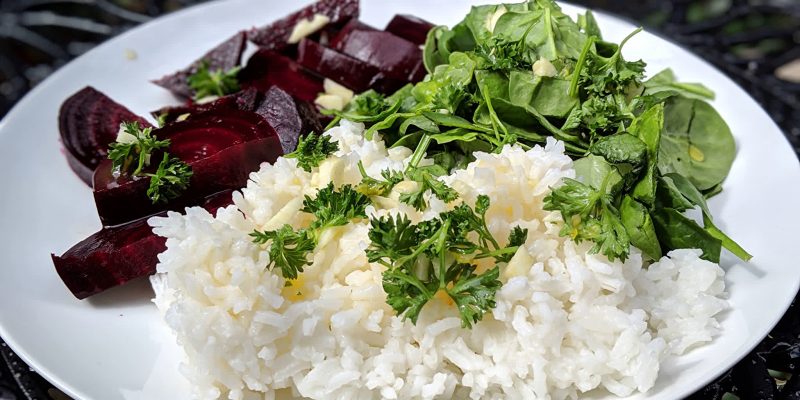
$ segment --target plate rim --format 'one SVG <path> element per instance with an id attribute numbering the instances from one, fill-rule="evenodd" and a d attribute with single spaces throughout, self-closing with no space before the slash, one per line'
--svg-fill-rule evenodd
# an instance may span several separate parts
<path id="1" fill-rule="evenodd" d="M 187 14 L 198 13 L 207 8 L 219 7 L 227 2 L 223 0 L 213 0 L 203 3 L 197 4 L 150 19 L 104 41 L 60 67 L 44 80 L 38 84 L 17 101 L 0 121 L 0 139 L 11 134 L 6 127 L 9 121 L 18 118 L 19 110 L 28 107 L 28 103 L 42 92 L 47 92 L 54 83 L 59 81 L 68 68 L 107 49 L 128 41 L 130 37 L 157 24 L 171 24 L 173 20 L 184 18 Z M 715 71 L 719 78 L 730 84 L 752 101 L 755 106 L 751 111 L 757 111 L 767 118 L 771 127 L 781 133 L 782 150 L 789 150 L 794 156 L 794 168 L 800 171 L 800 161 L 789 140 L 786 133 L 775 121 L 759 102 L 754 99 L 742 86 L 719 68 L 687 47 L 674 41 L 658 31 L 645 29 L 645 32 L 678 48 L 685 54 Z M 34 359 L 26 349 L 20 346 L 4 325 L 0 323 L 0 337 L 14 353 L 33 370 L 66 394 L 77 400 L 90 399 L 97 400 L 76 389 L 69 383 L 60 378 L 46 366 Z M 795 296 L 790 297 L 786 303 L 779 305 L 782 313 L 772 320 L 763 335 L 750 335 L 751 340 L 746 340 L 741 347 L 748 350 L 741 355 L 730 359 L 718 373 L 705 375 L 703 378 L 695 380 L 697 384 L 695 388 L 685 391 L 687 395 L 700 389 L 730 369 L 750 353 L 774 328 L 785 315 L 800 290 L 800 278 L 793 283 Z M 591 10 L 596 14 L 619 21 L 632 26 L 637 26 L 636 21 L 611 12 L 590 8 L 567 1 L 557 1 L 561 5 L 581 10 Z M 294 4 L 298 8 L 317 0 L 301 0 Z M 499 0 L 483 0 L 486 2 L 496 3 L 505 2 Z"/>

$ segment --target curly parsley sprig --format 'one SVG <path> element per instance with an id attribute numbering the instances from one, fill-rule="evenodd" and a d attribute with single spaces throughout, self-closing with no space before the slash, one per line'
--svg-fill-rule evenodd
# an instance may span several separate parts
<path id="1" fill-rule="evenodd" d="M 159 140 L 152 136 L 152 127 L 142 127 L 138 121 L 124 122 L 120 125 L 122 134 L 118 141 L 110 144 L 108 158 L 112 160 L 112 168 L 116 171 L 121 173 L 128 171 L 132 164 L 136 166 L 132 173 L 134 175 L 140 175 L 143 169 L 149 164 L 152 153 L 157 150 L 166 148 L 170 145 L 170 140 Z"/>
<path id="2" fill-rule="evenodd" d="M 154 173 L 144 172 L 151 162 L 152 158 L 157 151 L 162 151 L 170 146 L 169 139 L 159 140 L 152 135 L 152 128 L 141 126 L 138 121 L 122 122 L 121 127 L 122 132 L 118 141 L 110 144 L 108 158 L 112 160 L 112 168 L 117 173 L 151 178 L 147 194 L 153 203 L 166 202 L 179 196 L 187 189 L 192 173 L 191 166 L 175 157 L 170 156 L 167 152 L 163 152 L 163 157 Z"/>
<path id="3" fill-rule="evenodd" d="M 303 138 L 299 139 L 297 147 L 295 151 L 285 156 L 285 158 L 296 158 L 298 161 L 298 166 L 307 172 L 311 172 L 313 168 L 318 167 L 320 163 L 329 157 L 333 153 L 339 150 L 338 142 L 331 140 L 331 136 L 318 134 L 311 132 Z"/>
<path id="4" fill-rule="evenodd" d="M 488 230 L 485 216 L 490 204 L 488 196 L 480 195 L 474 209 L 464 203 L 434 219 L 412 224 L 406 216 L 371 218 L 369 236 L 371 243 L 366 252 L 369 261 L 380 263 L 388 268 L 383 274 L 383 286 L 387 296 L 387 303 L 399 314 L 415 323 L 422 309 L 439 291 L 443 291 L 457 306 L 463 327 L 469 328 L 482 319 L 484 314 L 495 306 L 495 294 L 502 284 L 499 280 L 499 269 L 498 265 L 477 274 L 477 266 L 470 260 L 494 256 L 496 262 L 507 262 L 510 257 L 527 238 L 527 231 L 518 227 L 512 231 L 508 246 L 502 248 Z"/>
<path id="5" fill-rule="evenodd" d="M 354 219 L 366 218 L 365 210 L 370 201 L 368 197 L 358 192 L 350 185 L 343 185 L 338 191 L 331 182 L 328 186 L 319 190 L 316 197 L 305 196 L 302 211 L 314 215 L 314 220 L 308 228 L 296 230 L 289 225 L 284 225 L 280 229 L 272 231 L 261 231 L 255 230 L 250 234 L 255 244 L 269 245 L 269 252 L 270 262 L 267 267 L 271 269 L 278 266 L 284 279 L 296 279 L 303 270 L 305 266 L 310 265 L 309 256 L 314 250 L 323 231 L 332 227 L 345 225 Z"/>

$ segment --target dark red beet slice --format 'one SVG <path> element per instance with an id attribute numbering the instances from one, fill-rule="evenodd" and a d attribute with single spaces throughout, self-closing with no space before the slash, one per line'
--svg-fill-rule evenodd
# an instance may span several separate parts
<path id="1" fill-rule="evenodd" d="M 280 138 L 282 148 L 285 154 L 295 150 L 299 136 L 312 132 L 321 132 L 323 127 L 321 122 L 324 118 L 311 103 L 296 99 L 280 88 L 273 86 L 264 94 L 259 93 L 256 89 L 252 87 L 240 92 L 223 97 L 213 102 L 204 104 L 196 104 L 189 106 L 166 107 L 152 113 L 155 116 L 164 115 L 165 122 L 169 123 L 173 122 L 180 116 L 214 111 L 233 110 L 252 111 L 264 117 Z"/>
<path id="2" fill-rule="evenodd" d="M 334 47 L 338 51 L 360 60 L 376 66 L 388 76 L 393 78 L 410 80 L 422 61 L 422 52 L 418 45 L 387 32 L 353 29 L 344 40 Z"/>
<path id="3" fill-rule="evenodd" d="M 365 91 L 371 88 L 379 92 L 388 93 L 393 92 L 405 85 L 408 81 L 404 79 L 400 80 L 387 77 L 378 67 L 323 46 L 311 40 L 304 40 L 299 44 L 297 61 L 306 68 L 324 77 L 332 80 L 358 93 Z"/>
<path id="4" fill-rule="evenodd" d="M 264 93 L 273 86 L 281 88 L 297 99 L 313 102 L 319 93 L 324 92 L 322 80 L 313 75 L 292 59 L 268 50 L 259 50 L 249 59 L 245 68 L 239 74 L 240 82 L 243 88 L 253 87 Z"/>
<path id="5" fill-rule="evenodd" d="M 378 29 L 364 23 L 356 19 L 353 19 L 343 26 L 341 30 L 330 40 L 329 47 L 335 48 L 339 48 L 342 43 L 347 40 L 347 39 L 352 32 L 357 30 L 372 31 L 378 31 Z"/>
<path id="6" fill-rule="evenodd" d="M 188 188 L 182 195 L 166 204 L 153 204 L 146 194 L 150 179 L 146 177 L 113 176 L 110 159 L 98 165 L 94 177 L 94 197 L 99 216 L 104 226 L 117 225 L 167 209 L 177 209 L 194 204 L 208 194 L 230 189 L 239 189 L 245 185 L 250 173 L 258 169 L 262 162 L 274 162 L 282 153 L 279 139 L 267 121 L 256 113 L 237 110 L 227 110 L 223 112 L 213 112 L 194 115 L 183 121 L 173 123 L 152 132 L 161 139 L 170 139 L 171 143 L 168 152 L 191 165 L 193 173 Z"/>
<path id="7" fill-rule="evenodd" d="M 280 51 L 290 45 L 287 42 L 294 28 L 298 22 L 304 19 L 312 19 L 315 14 L 321 14 L 327 16 L 330 20 L 326 30 L 331 26 L 340 26 L 348 21 L 352 19 L 357 19 L 359 12 L 359 0 L 320 0 L 284 18 L 263 27 L 251 29 L 248 33 L 248 38 L 252 42 L 267 50 Z"/>
<path id="8" fill-rule="evenodd" d="M 157 119 L 161 118 L 164 123 L 171 123 L 183 115 L 204 113 L 214 110 L 230 109 L 248 111 L 254 111 L 260 100 L 260 94 L 256 88 L 249 88 L 238 92 L 222 97 L 212 102 L 206 103 L 195 103 L 178 106 L 167 106 L 155 111 L 151 112 L 152 116 Z"/>
<path id="9" fill-rule="evenodd" d="M 207 62 L 210 70 L 228 70 L 239 65 L 241 61 L 241 55 L 245 47 L 247 37 L 245 32 L 239 32 L 216 47 L 197 60 L 188 67 L 172 74 L 153 81 L 154 83 L 167 89 L 177 96 L 184 98 L 191 98 L 193 94 L 192 89 L 188 86 L 187 78 L 191 75 L 195 73 L 197 69 L 204 61 Z"/>
<path id="10" fill-rule="evenodd" d="M 316 108 L 309 103 L 295 100 L 285 91 L 277 87 L 273 87 L 265 93 L 264 98 L 256 110 L 256 112 L 265 118 L 279 136 L 282 148 L 284 153 L 290 153 L 296 149 L 299 137 L 312 131 L 321 132 L 323 128 L 320 122 L 321 116 L 316 112 Z"/>
<path id="11" fill-rule="evenodd" d="M 413 15 L 399 14 L 394 16 L 385 29 L 385 31 L 389 32 L 397 36 L 407 40 L 415 44 L 420 45 L 424 44 L 426 40 L 428 32 L 435 26 L 431 23 Z"/>
<path id="12" fill-rule="evenodd" d="M 151 126 L 147 121 L 93 88 L 86 87 L 65 100 L 60 109 L 59 116 L 59 128 L 62 142 L 67 151 L 67 159 L 70 166 L 77 175 L 91 187 L 93 173 L 98 164 L 107 157 L 109 144 L 115 141 L 119 130 L 120 123 L 128 121 L 138 121 L 144 126 Z"/>
<path id="13" fill-rule="evenodd" d="M 156 272 L 157 256 L 166 249 L 165 238 L 155 235 L 147 223 L 148 216 L 141 219 L 122 225 L 104 228 L 75 245 L 61 256 L 51 255 L 56 271 L 68 288 L 79 300 L 140 277 L 148 276 Z M 232 204 L 231 190 L 215 194 L 206 198 L 203 207 L 214 214 L 219 208 Z M 162 212 L 159 216 L 167 215 Z"/>

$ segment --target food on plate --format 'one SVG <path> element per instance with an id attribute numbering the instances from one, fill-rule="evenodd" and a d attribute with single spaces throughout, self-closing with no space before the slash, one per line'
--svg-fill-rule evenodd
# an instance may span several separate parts
<path id="1" fill-rule="evenodd" d="M 645 62 L 624 60 L 623 48 L 641 29 L 616 43 L 604 40 L 591 11 L 572 19 L 550 0 L 473 7 L 461 22 L 450 28 L 399 14 L 382 31 L 358 20 L 358 2 L 322 0 L 274 23 L 235 35 L 184 69 L 157 81 L 186 103 L 153 111 L 153 126 L 90 87 L 65 101 L 60 121 L 71 164 L 83 178 L 92 169 L 94 198 L 103 229 L 53 260 L 60 277 L 76 297 L 84 298 L 139 277 L 151 275 L 156 304 L 186 355 L 183 368 L 197 399 L 303 398 L 573 398 L 598 388 L 622 397 L 654 387 L 662 361 L 711 341 L 719 332 L 718 314 L 727 308 L 723 269 L 718 265 L 723 248 L 745 261 L 752 256 L 715 225 L 706 199 L 719 193 L 736 155 L 731 130 L 711 105 L 714 93 L 699 83 L 680 83 L 669 68 L 645 79 Z M 242 67 L 240 59 L 247 39 L 257 47 Z M 95 112 L 100 105 L 114 110 L 107 117 Z M 87 108 L 89 127 L 79 125 Z M 699 221 L 687 215 L 697 209 Z"/>
<path id="2" fill-rule="evenodd" d="M 147 217 L 127 223 L 102 229 L 71 248 L 61 256 L 51 255 L 57 272 L 67 287 L 77 298 L 82 299 L 137 278 L 154 274 L 158 255 L 166 249 L 164 238 L 153 234 L 147 223 Z M 203 199 L 202 207 L 213 213 L 220 207 L 224 207 L 232 203 L 231 191 L 226 191 L 215 194 Z"/>
<path id="3" fill-rule="evenodd" d="M 415 159 L 413 150 L 400 146 L 387 149 L 379 133 L 367 140 L 362 124 L 344 121 L 324 134 L 328 144 L 314 147 L 333 151 L 326 157 L 282 157 L 253 175 L 246 188 L 234 194 L 234 205 L 218 210 L 216 217 L 198 207 L 150 220 L 157 234 L 168 238 L 153 282 L 158 306 L 187 356 L 183 367 L 198 399 L 229 399 L 297 397 L 319 399 L 342 398 L 572 398 L 597 387 L 621 396 L 652 388 L 662 359 L 709 341 L 718 331 L 717 314 L 726 308 L 722 268 L 701 258 L 698 250 L 675 250 L 652 264 L 634 247 L 624 262 L 591 252 L 590 242 L 579 243 L 560 234 L 563 224 L 559 212 L 543 210 L 545 199 L 562 180 L 577 176 L 562 142 L 552 140 L 527 150 L 518 145 L 506 145 L 497 153 L 475 152 L 475 161 L 432 182 L 449 201 L 441 200 L 433 189 L 419 193 L 421 183 L 403 174 L 414 163 L 421 169 L 437 165 L 430 158 Z M 394 187 L 379 184 L 393 180 Z"/>
<path id="4" fill-rule="evenodd" d="M 146 128 L 151 126 L 145 119 L 136 115 L 107 96 L 91 87 L 86 87 L 71 96 L 62 103 L 59 114 L 59 129 L 61 139 L 69 165 L 82 180 L 91 186 L 93 173 L 98 164 L 107 158 L 109 145 L 116 141 L 120 125 L 124 122 L 137 122 Z"/>
<path id="5" fill-rule="evenodd" d="M 197 85 L 202 85 L 201 80 L 209 77 L 209 71 L 213 70 L 218 75 L 229 74 L 231 70 L 236 71 L 240 63 L 242 53 L 245 48 L 247 36 L 244 32 L 239 32 L 210 51 L 186 68 L 182 70 L 153 81 L 152 82 L 169 90 L 177 96 L 187 98 L 196 97 L 201 98 L 205 96 L 197 96 Z M 213 93 L 220 96 L 225 93 Z"/>

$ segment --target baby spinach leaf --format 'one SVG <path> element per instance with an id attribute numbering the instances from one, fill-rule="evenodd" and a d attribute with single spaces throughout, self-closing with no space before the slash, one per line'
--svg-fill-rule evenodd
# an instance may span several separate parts
<path id="1" fill-rule="evenodd" d="M 658 159 L 658 168 L 662 174 L 674 172 L 687 177 L 699 190 L 706 190 L 722 182 L 728 174 L 735 155 L 735 143 L 729 127 L 716 111 L 707 103 L 700 100 L 674 96 L 667 101 L 664 112 L 664 130 L 661 138 Z"/>
<path id="2" fill-rule="evenodd" d="M 539 57 L 552 60 L 562 57 L 577 58 L 582 48 L 585 37 L 576 23 L 572 19 L 561 12 L 556 4 L 549 2 L 537 2 L 539 8 L 532 11 L 512 12 L 507 12 L 498 19 L 494 29 L 494 34 L 505 37 L 511 40 L 519 40 L 525 37 L 525 45 Z"/>
<path id="3" fill-rule="evenodd" d="M 508 79 L 503 73 L 481 70 L 475 71 L 475 78 L 481 91 L 493 99 L 509 99 L 509 83 Z"/>
<path id="4" fill-rule="evenodd" d="M 589 151 L 593 154 L 604 157 L 608 162 L 617 164 L 622 163 L 629 163 L 636 169 L 646 163 L 648 154 L 648 149 L 644 142 L 635 136 L 623 133 L 600 138 L 590 146 Z"/>
<path id="5" fill-rule="evenodd" d="M 662 252 L 651 216 L 646 207 L 629 196 L 625 196 L 623 199 L 619 209 L 622 223 L 629 235 L 631 244 L 640 249 L 647 256 L 654 260 L 658 260 L 662 257 Z"/>
<path id="6" fill-rule="evenodd" d="M 425 45 L 423 49 L 423 64 L 428 72 L 433 72 L 435 67 L 442 64 L 445 64 L 447 60 L 446 55 L 439 51 L 438 44 L 445 32 L 449 32 L 449 29 L 445 26 L 436 26 L 429 31 L 427 35 Z"/>
<path id="7" fill-rule="evenodd" d="M 713 224 L 710 214 L 703 214 L 704 228 L 710 235 L 721 241 L 723 247 L 725 248 L 742 260 L 749 261 L 753 257 L 747 251 Z"/>
<path id="8" fill-rule="evenodd" d="M 520 71 L 516 70 L 509 73 L 509 99 L 511 103 L 518 106 L 522 106 L 530 104 L 536 90 L 541 81 L 541 77 L 534 76 L 530 71 Z"/>
<path id="9" fill-rule="evenodd" d="M 666 97 L 679 95 L 689 98 L 693 98 L 713 100 L 715 97 L 715 93 L 700 83 L 688 83 L 678 82 L 672 70 L 668 68 L 663 70 L 649 79 L 643 82 L 644 90 L 643 95 L 653 95 L 657 93 L 662 93 L 661 98 L 665 99 Z"/>
<path id="10" fill-rule="evenodd" d="M 399 133 L 406 134 L 409 128 L 413 126 L 423 131 L 428 132 L 435 133 L 439 133 L 439 126 L 429 119 L 424 116 L 416 115 L 405 120 L 401 123 L 399 129 Z"/>
<path id="11" fill-rule="evenodd" d="M 638 183 L 634 186 L 633 193 L 634 198 L 649 206 L 653 204 L 656 192 L 657 163 L 658 151 L 660 144 L 661 135 L 664 124 L 664 110 L 663 105 L 659 104 L 650 108 L 634 120 L 629 130 L 631 134 L 636 136 L 646 145 L 647 151 L 647 164 L 644 175 Z"/>
<path id="12" fill-rule="evenodd" d="M 622 177 L 616 168 L 608 162 L 602 156 L 590 155 L 583 158 L 576 160 L 573 164 L 576 174 L 576 180 L 577 180 L 597 190 L 604 187 L 607 193 L 613 193 L 618 189 L 618 185 L 622 182 Z"/>
<path id="13" fill-rule="evenodd" d="M 683 215 L 677 210 L 670 208 L 656 208 L 652 215 L 655 228 L 657 234 L 663 251 L 669 251 L 674 249 L 695 248 L 702 250 L 702 258 L 715 263 L 719 263 L 721 248 L 721 241 L 707 232 L 694 221 Z"/>
<path id="14" fill-rule="evenodd" d="M 706 202 L 705 197 L 687 178 L 675 173 L 670 173 L 661 178 L 666 185 L 670 199 L 678 207 L 672 207 L 678 209 L 682 206 L 684 210 L 698 206 L 702 212 L 704 229 L 712 236 L 721 241 L 723 247 L 727 249 L 742 260 L 747 261 L 753 257 L 737 243 L 717 227 L 713 224 L 711 212 Z"/>
<path id="15" fill-rule="evenodd" d="M 570 96 L 569 97 L 570 81 L 557 78 L 542 77 L 540 84 L 536 87 L 530 104 L 544 116 L 560 118 L 565 118 L 578 103 L 578 99 Z"/>
<path id="16" fill-rule="evenodd" d="M 578 15 L 578 24 L 582 31 L 588 36 L 594 36 L 599 39 L 602 39 L 602 35 L 599 26 L 596 21 L 591 10 L 587 10 L 585 14 L 582 15 Z"/>
<path id="17" fill-rule="evenodd" d="M 473 141 L 478 137 L 478 133 L 470 130 L 460 128 L 456 128 L 451 130 L 432 135 L 431 134 L 431 139 L 437 142 L 437 144 L 446 144 L 452 142 L 458 141 L 465 142 L 469 142 Z"/>
<path id="18" fill-rule="evenodd" d="M 656 208 L 672 208 L 681 211 L 685 211 L 694 208 L 695 204 L 684 196 L 680 189 L 675 183 L 669 173 L 668 175 L 660 177 L 658 181 L 657 192 Z"/>
<path id="19" fill-rule="evenodd" d="M 428 119 L 441 126 L 456 128 L 461 128 L 469 130 L 474 130 L 484 132 L 491 132 L 491 130 L 482 126 L 477 125 L 467 120 L 456 115 L 426 111 L 422 113 Z"/>
<path id="20" fill-rule="evenodd" d="M 490 29 L 490 22 L 495 13 L 502 13 L 508 9 L 506 4 L 493 5 L 487 5 L 473 6 L 470 11 L 464 19 L 463 23 L 469 30 L 474 38 L 476 43 L 484 43 L 491 37 L 493 32 Z M 515 8 L 519 8 L 518 4 Z"/>

